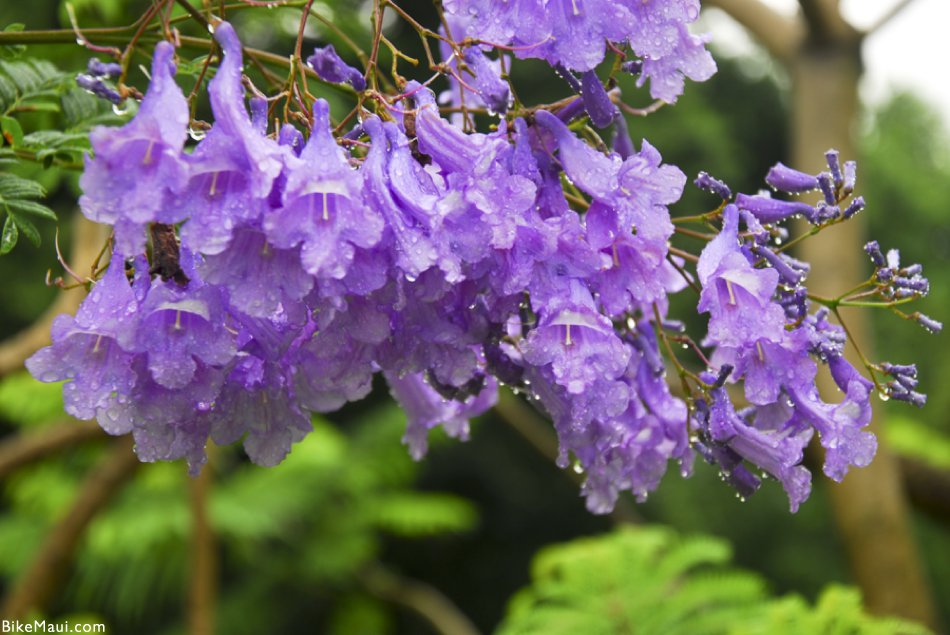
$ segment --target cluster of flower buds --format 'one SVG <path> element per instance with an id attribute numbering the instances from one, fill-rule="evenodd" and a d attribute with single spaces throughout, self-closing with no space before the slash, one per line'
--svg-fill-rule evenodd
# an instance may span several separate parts
<path id="1" fill-rule="evenodd" d="M 142 460 L 186 458 L 194 471 L 201 468 L 208 439 L 227 444 L 242 439 L 252 461 L 273 466 L 310 430 L 309 412 L 328 412 L 369 393 L 373 377 L 381 373 L 409 418 L 405 441 L 414 457 L 425 454 L 428 430 L 440 423 L 452 435 L 465 437 L 468 419 L 493 405 L 498 383 L 509 383 L 549 413 L 560 440 L 559 464 L 583 471 L 589 509 L 608 512 L 622 490 L 644 500 L 674 461 L 688 475 L 696 452 L 715 464 L 743 496 L 757 489 L 762 471 L 782 482 L 794 510 L 809 495 L 810 474 L 801 464 L 803 447 L 816 431 L 826 449 L 825 473 L 840 480 L 850 466 L 865 466 L 875 452 L 875 438 L 867 432 L 872 384 L 843 358 L 844 332 L 817 310 L 804 285 L 809 266 L 786 255 L 780 223 L 797 214 L 821 224 L 846 219 L 858 199 L 839 211 L 854 189 L 854 165 L 828 153 L 829 173 L 810 176 L 777 164 L 766 182 L 788 193 L 822 190 L 818 205 L 739 194 L 704 172 L 696 183 L 722 200 L 700 223 L 723 225 L 697 257 L 670 248 L 676 228 L 668 207 L 680 198 L 687 177 L 646 141 L 635 148 L 605 86 L 592 74 L 610 42 L 643 58 L 637 69 L 655 97 L 672 101 L 682 90 L 683 76 L 704 80 L 715 69 L 701 39 L 685 29 L 698 15 L 698 2 L 683 0 L 644 3 L 574 0 L 535 10 L 532 3 L 445 0 L 448 26 L 467 48 L 445 51 L 451 102 L 467 90 L 493 113 L 509 112 L 490 133 L 471 132 L 442 117 L 433 92 L 416 82 L 337 140 L 326 101 L 314 102 L 308 139 L 291 123 L 269 130 L 268 101 L 244 96 L 242 47 L 231 24 L 218 23 L 213 33 L 225 55 L 208 88 L 214 123 L 198 144 L 188 144 L 189 105 L 174 79 L 174 48 L 164 41 L 155 50 L 149 88 L 135 117 L 124 128 L 96 128 L 81 183 L 83 213 L 114 228 L 111 262 L 75 316 L 60 316 L 53 327 L 53 344 L 27 361 L 41 381 L 64 381 L 65 408 L 77 418 L 95 418 L 112 434 L 132 433 Z M 581 95 L 560 110 L 509 111 L 511 93 L 487 52 L 488 43 L 503 45 L 517 57 L 539 57 L 558 67 Z M 691 286 L 699 294 L 698 311 L 710 315 L 704 353 L 669 314 L 669 295 Z M 307 60 L 321 79 L 364 89 L 363 77 L 326 46 Z M 596 126 L 615 125 L 614 151 L 599 151 L 565 124 L 585 112 Z M 838 404 L 822 401 L 814 384 L 819 364 L 827 364 L 844 397 Z M 707 371 L 694 374 L 678 361 L 673 344 L 691 345 Z M 744 384 L 744 405 L 735 408 L 725 384 Z M 673 394 L 666 379 L 668 365 L 675 367 L 685 393 Z M 900 269 L 892 277 L 913 280 L 916 273 Z"/>
<path id="2" fill-rule="evenodd" d="M 114 80 L 122 75 L 122 66 L 116 63 L 106 63 L 94 58 L 89 61 L 86 73 L 80 74 L 75 78 L 78 86 L 103 99 L 117 105 L 123 101 L 122 95 L 106 83 L 106 79 Z"/>

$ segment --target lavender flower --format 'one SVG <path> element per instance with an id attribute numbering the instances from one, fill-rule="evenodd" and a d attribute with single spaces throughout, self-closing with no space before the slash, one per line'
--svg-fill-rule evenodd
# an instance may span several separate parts
<path id="1" fill-rule="evenodd" d="M 324 47 L 316 47 L 313 54 L 307 58 L 306 62 L 323 81 L 335 83 L 347 83 L 358 92 L 365 90 L 366 82 L 361 72 L 345 63 L 335 50 L 331 43 Z"/>
<path id="2" fill-rule="evenodd" d="M 161 42 L 155 47 L 149 88 L 135 117 L 120 129 L 97 127 L 90 134 L 94 155 L 86 160 L 80 186 L 84 192 L 79 201 L 83 213 L 92 220 L 114 225 L 118 252 L 123 255 L 135 255 L 144 249 L 146 224 L 152 222 L 179 222 L 184 216 L 167 204 L 168 198 L 184 186 L 187 176 L 187 170 L 181 154 L 187 134 L 188 107 L 184 96 L 174 80 L 173 48 L 170 43 Z"/>

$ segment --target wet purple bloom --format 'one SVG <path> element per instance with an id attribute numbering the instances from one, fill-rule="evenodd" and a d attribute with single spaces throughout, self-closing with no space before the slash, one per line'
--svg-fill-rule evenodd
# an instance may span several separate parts
<path id="1" fill-rule="evenodd" d="M 484 54 L 478 46 L 465 49 L 464 60 L 474 74 L 474 78 L 471 82 L 477 90 L 478 94 L 487 107 L 491 114 L 505 114 L 512 103 L 513 98 L 509 85 L 501 76 L 499 70 Z"/>
<path id="2" fill-rule="evenodd" d="M 170 43 L 160 42 L 155 50 L 149 87 L 135 118 L 120 129 L 97 127 L 90 134 L 94 156 L 87 157 L 80 185 L 84 192 L 79 202 L 84 214 L 93 221 L 114 225 L 118 254 L 133 255 L 143 251 L 145 242 L 145 224 L 152 222 L 178 222 L 185 217 L 167 205 L 168 196 L 184 187 L 188 171 L 182 157 L 189 119 L 188 108 L 184 95 L 174 80 L 174 49 Z"/>
<path id="3" fill-rule="evenodd" d="M 181 389 L 191 382 L 200 361 L 209 366 L 224 367 L 236 353 L 233 334 L 225 327 L 225 305 L 220 290 L 194 280 L 185 287 L 180 287 L 177 283 L 159 281 L 153 284 L 141 308 L 133 350 L 147 354 L 149 372 L 157 383 L 169 389 Z"/>
<path id="4" fill-rule="evenodd" d="M 227 378 L 214 405 L 214 409 L 207 414 L 211 427 L 211 438 L 218 444 L 231 444 L 244 436 L 244 447 L 250 459 L 258 465 L 271 466 L 279 464 L 286 456 L 294 443 L 303 439 L 312 428 L 309 417 L 296 405 L 290 377 L 281 363 L 263 360 L 253 355 L 244 355 Z"/>
<path id="5" fill-rule="evenodd" d="M 482 414 L 497 401 L 497 389 L 493 381 L 478 394 L 461 402 L 447 399 L 438 394 L 421 375 L 408 375 L 401 377 L 387 373 L 386 378 L 392 395 L 405 411 L 407 418 L 407 428 L 403 440 L 413 458 L 419 460 L 426 454 L 428 447 L 428 431 L 440 424 L 449 436 L 467 440 L 469 432 L 469 419 Z"/>
<path id="6" fill-rule="evenodd" d="M 220 253 L 206 256 L 198 267 L 204 281 L 209 284 L 224 286 L 228 291 L 230 305 L 248 315 L 256 317 L 267 317 L 273 314 L 282 306 L 286 307 L 301 300 L 313 288 L 314 280 L 302 267 L 299 248 L 291 249 L 278 249 L 271 246 L 262 232 L 251 229 L 243 229 L 236 232 L 227 249 Z"/>
<path id="7" fill-rule="evenodd" d="M 114 89 L 110 87 L 104 82 L 100 78 L 84 74 L 81 74 L 76 77 L 76 82 L 78 86 L 98 97 L 117 105 L 123 101 L 123 97 Z"/>
<path id="8" fill-rule="evenodd" d="M 365 90 L 366 83 L 362 73 L 356 69 L 346 64 L 335 50 L 331 43 L 324 47 L 316 47 L 313 54 L 306 61 L 307 65 L 311 67 L 319 77 L 325 81 L 335 83 L 347 83 L 358 92 Z"/>
<path id="9" fill-rule="evenodd" d="M 740 248 L 738 241 L 738 210 L 735 205 L 727 205 L 723 214 L 723 228 L 720 234 L 705 247 L 698 262 L 697 271 L 702 288 L 698 311 L 711 313 L 707 341 L 723 346 L 737 347 L 762 339 L 773 341 L 780 339 L 784 324 L 784 313 L 780 306 L 771 301 L 777 286 L 779 275 L 774 269 L 754 269 Z"/>
<path id="10" fill-rule="evenodd" d="M 812 222 L 817 222 L 817 212 L 814 207 L 801 202 L 777 200 L 765 195 L 750 196 L 741 193 L 736 196 L 735 204 L 742 210 L 750 212 L 761 222 L 766 224 L 779 222 L 795 216 L 800 215 Z"/>
<path id="11" fill-rule="evenodd" d="M 360 174 L 350 166 L 344 153 L 331 134 L 327 101 L 318 100 L 314 105 L 314 123 L 310 139 L 300 155 L 300 161 L 292 163 L 283 192 L 283 206 L 265 215 L 264 229 L 271 244 L 282 249 L 288 249 L 301 244 L 301 259 L 306 272 L 318 277 L 344 278 L 357 247 L 370 248 L 382 239 L 383 221 L 377 210 L 363 203 Z"/>
<path id="12" fill-rule="evenodd" d="M 87 64 L 87 73 L 95 77 L 103 77 L 116 78 L 120 76 L 122 72 L 122 68 L 120 64 L 116 63 L 109 63 L 103 62 L 96 58 L 90 58 Z"/>
<path id="13" fill-rule="evenodd" d="M 765 179 L 769 185 L 778 190 L 789 193 L 802 193 L 814 190 L 819 186 L 817 177 L 791 168 L 779 162 L 770 169 Z"/>
<path id="14" fill-rule="evenodd" d="M 592 123 L 599 128 L 604 128 L 610 125 L 615 118 L 619 116 L 619 109 L 613 103 L 603 85 L 594 71 L 588 71 L 582 74 L 581 94 L 587 111 Z"/>
<path id="15" fill-rule="evenodd" d="M 787 426 L 771 429 L 761 429 L 754 424 L 750 425 L 736 413 L 724 388 L 712 390 L 713 400 L 709 410 L 708 433 L 712 442 L 726 446 L 745 460 L 770 474 L 781 482 L 788 496 L 791 510 L 795 512 L 808 497 L 811 487 L 811 474 L 801 463 L 803 459 L 803 451 L 813 433 L 810 428 L 797 429 Z"/>
<path id="16" fill-rule="evenodd" d="M 550 364 L 554 378 L 572 394 L 577 394 L 586 390 L 597 380 L 603 378 L 610 379 L 619 377 L 626 367 L 630 353 L 614 332 L 610 321 L 596 311 L 590 292 L 579 281 L 572 281 L 557 304 L 549 308 L 536 329 L 529 334 L 523 348 L 526 361 L 538 367 Z"/>
<path id="17" fill-rule="evenodd" d="M 52 345 L 38 351 L 26 361 L 26 367 L 34 377 L 43 382 L 68 381 L 62 388 L 66 411 L 79 419 L 89 419 L 127 397 L 135 382 L 132 366 L 134 356 L 130 351 L 130 344 L 139 315 L 138 303 L 124 273 L 124 263 L 120 255 L 114 255 L 106 274 L 94 285 L 75 316 L 61 315 L 55 319 L 52 329 Z"/>
<path id="18" fill-rule="evenodd" d="M 220 254 L 228 244 L 234 231 L 239 227 L 256 222 L 266 208 L 274 182 L 283 169 L 288 153 L 287 148 L 264 136 L 259 128 L 253 125 L 244 102 L 244 90 L 242 84 L 242 48 L 233 27 L 225 21 L 215 28 L 215 37 L 225 52 L 224 59 L 209 87 L 209 94 L 215 119 L 212 129 L 188 158 L 190 178 L 187 188 L 173 201 L 172 208 L 179 210 L 178 217 L 190 217 L 181 230 L 182 243 L 193 251 L 206 254 Z"/>

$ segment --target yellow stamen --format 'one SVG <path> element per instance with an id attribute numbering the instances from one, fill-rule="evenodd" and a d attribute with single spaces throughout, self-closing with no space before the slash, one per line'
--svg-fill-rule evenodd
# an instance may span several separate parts
<path id="1" fill-rule="evenodd" d="M 616 244 L 614 243 L 612 246 L 612 252 L 613 262 L 614 266 L 619 268 L 620 264 L 619 257 Z"/>
<path id="2" fill-rule="evenodd" d="M 726 280 L 726 284 L 728 292 L 729 298 L 729 304 L 734 306 L 737 304 L 732 285 L 731 281 Z"/>
<path id="3" fill-rule="evenodd" d="M 565 345 L 570 346 L 572 345 L 571 330 L 571 325 L 567 323 L 566 328 L 566 332 Z"/>
<path id="4" fill-rule="evenodd" d="M 760 362 L 764 362 L 765 361 L 764 354 L 763 350 L 759 341 L 756 342 L 756 346 L 758 357 Z"/>
<path id="5" fill-rule="evenodd" d="M 580 15 L 580 11 L 578 6 L 576 0 L 571 0 L 573 9 L 573 14 L 576 15 Z"/>
<path id="6" fill-rule="evenodd" d="M 92 352 L 94 353 L 98 353 L 100 348 L 100 344 L 102 339 L 102 335 L 98 335 Z"/>
<path id="7" fill-rule="evenodd" d="M 219 177 L 220 172 L 215 172 L 212 176 L 209 194 L 210 197 L 214 197 L 216 193 L 216 189 L 217 181 Z"/>
<path id="8" fill-rule="evenodd" d="M 327 221 L 329 217 L 328 214 L 328 197 L 327 193 L 322 193 L 323 205 L 322 209 L 323 213 L 323 221 Z"/>
<path id="9" fill-rule="evenodd" d="M 181 311 L 176 311 L 176 317 L 174 326 L 174 330 L 178 331 L 182 330 L 181 321 Z"/>
<path id="10" fill-rule="evenodd" d="M 155 141 L 151 141 L 147 147 L 147 149 L 142 161 L 143 165 L 149 165 L 152 161 L 152 151 Z"/>

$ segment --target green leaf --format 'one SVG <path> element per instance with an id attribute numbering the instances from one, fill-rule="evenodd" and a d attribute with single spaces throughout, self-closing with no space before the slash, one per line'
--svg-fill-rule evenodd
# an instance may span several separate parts
<path id="1" fill-rule="evenodd" d="M 885 635 L 926 634 L 928 630 L 918 625 L 889 618 L 882 619 L 865 614 L 856 590 L 839 587 L 826 588 L 815 607 L 795 595 L 772 599 L 767 593 L 765 583 L 757 574 L 731 566 L 728 544 L 717 538 L 680 536 L 666 527 L 637 526 L 622 529 L 610 534 L 545 548 L 535 559 L 532 569 L 532 585 L 515 595 L 497 635 L 555 635 L 636 633 L 640 635 L 828 635 L 844 634 Z"/>
<path id="2" fill-rule="evenodd" d="M 9 208 L 16 211 L 33 215 L 56 221 L 57 217 L 54 211 L 45 205 L 29 200 L 12 200 L 5 202 Z"/>
<path id="3" fill-rule="evenodd" d="M 15 61 L 0 61 L 0 114 L 8 114 L 18 108 L 28 106 L 34 110 L 59 110 L 58 100 L 51 104 L 50 99 L 55 99 L 71 76 L 61 71 L 51 63 L 45 60 L 30 59 Z"/>
<path id="4" fill-rule="evenodd" d="M 0 254 L 9 253 L 21 233 L 36 246 L 40 246 L 40 234 L 37 228 L 25 215 L 31 215 L 56 221 L 56 216 L 52 209 L 34 200 L 45 196 L 45 190 L 39 183 L 13 174 L 0 173 L 0 206 L 8 215 L 4 226 L 2 247 Z"/>
<path id="5" fill-rule="evenodd" d="M 77 88 L 73 88 L 64 94 L 61 99 L 62 110 L 67 128 L 72 128 L 80 125 L 84 122 L 95 117 L 99 116 L 102 112 L 100 108 L 100 101 L 96 97 L 81 89 Z"/>
<path id="6" fill-rule="evenodd" d="M 17 44 L 13 45 L 6 45 L 0 46 L 0 58 L 9 59 L 15 59 L 20 57 L 26 51 L 26 46 L 22 44 Z M 25 29 L 25 25 L 21 23 L 13 23 L 6 26 L 3 30 L 5 32 L 20 32 Z"/>
<path id="7" fill-rule="evenodd" d="M 4 141 L 9 145 L 15 147 L 22 145 L 23 139 L 23 131 L 18 121 L 11 117 L 3 115 L 0 119 L 0 131 L 2 131 Z"/>
<path id="8" fill-rule="evenodd" d="M 0 173 L 0 202 L 6 203 L 9 199 L 40 198 L 45 196 L 45 191 L 39 183 L 12 174 Z"/>
<path id="9" fill-rule="evenodd" d="M 18 237 L 18 230 L 11 216 L 8 215 L 5 220 L 2 232 L 2 236 L 0 236 L 0 256 L 9 253 L 16 244 Z"/>
<path id="10" fill-rule="evenodd" d="M 12 212 L 12 210 L 8 210 L 9 217 L 12 218 L 18 229 L 27 239 L 37 247 L 41 246 L 41 238 L 38 230 L 32 222 Z"/>

